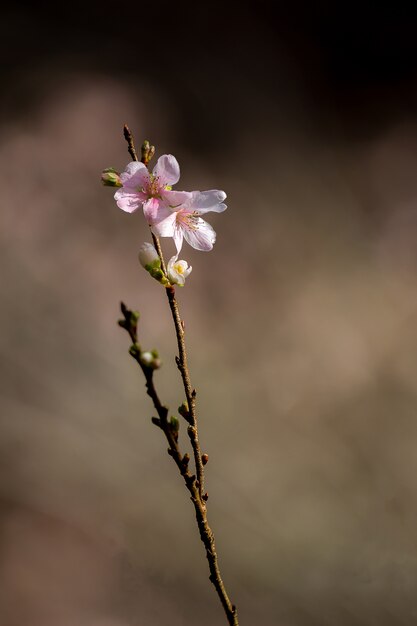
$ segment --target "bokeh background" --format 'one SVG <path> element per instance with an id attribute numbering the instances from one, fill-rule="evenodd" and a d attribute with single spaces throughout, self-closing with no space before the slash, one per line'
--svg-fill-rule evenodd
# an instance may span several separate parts
<path id="1" fill-rule="evenodd" d="M 331 626 L 412 625 L 417 621 L 417 174 L 417 11 L 397 2 L 388 9 L 372 3 L 288 2 L 224 3 L 110 3 L 14 4 L 2 9 L 0 28 L 2 88 L 0 107 L 1 244 L 0 371 L 0 626 L 210 626 L 226 622 L 211 586 L 189 499 L 158 430 L 149 422 L 153 412 L 139 372 L 127 354 L 128 338 L 117 326 L 119 300 L 141 311 L 140 333 L 143 347 L 159 348 L 164 364 L 156 379 L 162 398 L 174 410 L 183 398 L 174 362 L 175 344 L 164 294 L 137 264 L 137 249 L 149 236 L 140 214 L 126 215 L 116 208 L 111 189 L 101 187 L 100 172 L 106 166 L 122 169 L 129 160 L 121 130 L 128 122 L 139 144 L 146 137 L 157 146 L 157 154 L 174 153 L 183 168 L 179 189 L 226 189 L 229 208 L 223 215 L 207 216 L 219 234 L 214 251 L 208 255 L 184 247 L 184 255 L 195 269 L 179 296 L 186 325 L 193 385 L 197 386 L 201 439 L 210 459 L 207 469 L 210 520 L 216 535 L 223 575 L 243 626 Z M 167 256 L 173 244 L 164 240 Z"/>

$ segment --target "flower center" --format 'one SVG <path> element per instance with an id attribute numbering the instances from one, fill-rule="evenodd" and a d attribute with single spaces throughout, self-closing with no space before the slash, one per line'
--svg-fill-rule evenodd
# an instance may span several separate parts
<path id="1" fill-rule="evenodd" d="M 161 187 L 159 181 L 159 176 L 154 176 L 151 174 L 149 174 L 149 178 L 146 184 L 142 189 L 143 193 L 144 193 L 149 197 L 156 197 L 160 198 L 160 191 Z"/>
<path id="2" fill-rule="evenodd" d="M 178 262 L 174 264 L 174 268 L 177 273 L 181 275 L 184 274 L 185 268 L 181 262 Z"/>
<path id="3" fill-rule="evenodd" d="M 180 210 L 177 214 L 177 220 L 188 230 L 194 231 L 198 230 L 198 224 L 199 216 L 197 212 L 189 212 L 184 210 Z"/>

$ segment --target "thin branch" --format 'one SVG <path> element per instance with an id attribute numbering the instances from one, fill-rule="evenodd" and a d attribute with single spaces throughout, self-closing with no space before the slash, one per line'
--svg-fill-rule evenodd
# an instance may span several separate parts
<path id="1" fill-rule="evenodd" d="M 151 230 L 152 239 L 153 239 L 154 246 L 160 258 L 161 262 L 161 267 L 166 277 L 167 275 L 167 271 L 165 261 L 164 259 L 162 250 L 159 239 Z"/>
<path id="2" fill-rule="evenodd" d="M 189 454 L 181 454 L 177 440 L 178 434 L 173 429 L 171 424 L 168 420 L 168 408 L 163 405 L 156 390 L 153 378 L 154 370 L 142 363 L 141 356 L 141 349 L 136 341 L 131 347 L 129 352 L 141 368 L 145 378 L 147 393 L 151 398 L 159 419 L 153 421 L 164 433 L 169 444 L 168 453 L 174 460 L 189 492 L 193 503 L 201 539 L 204 545 L 209 566 L 210 574 L 209 578 L 216 590 L 230 626 L 239 626 L 237 613 L 237 609 L 231 602 L 226 591 L 221 575 L 219 567 L 214 535 L 208 523 L 205 501 L 200 496 L 196 476 L 191 474 L 189 467 Z M 122 309 L 126 322 L 133 313 L 122 304 Z M 126 329 L 132 339 L 132 336 L 127 325 L 119 322 L 120 326 Z"/>
<path id="3" fill-rule="evenodd" d="M 196 408 L 196 391 L 192 386 L 188 366 L 183 324 L 181 318 L 177 301 L 175 297 L 175 291 L 174 287 L 168 287 L 166 290 L 171 311 L 174 322 L 179 353 L 179 358 L 176 359 L 177 366 L 181 374 L 188 407 L 190 424 L 188 431 L 194 454 L 198 484 L 200 499 L 204 494 L 204 469 L 198 435 Z"/>

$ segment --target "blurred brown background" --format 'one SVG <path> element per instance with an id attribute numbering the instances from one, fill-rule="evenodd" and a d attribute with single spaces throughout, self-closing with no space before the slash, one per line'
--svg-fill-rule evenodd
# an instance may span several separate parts
<path id="1" fill-rule="evenodd" d="M 225 189 L 228 195 L 228 211 L 207 217 L 219 234 L 214 251 L 207 255 L 185 247 L 183 256 L 193 265 L 193 273 L 179 295 L 186 324 L 192 377 L 198 392 L 201 438 L 210 458 L 207 468 L 210 519 L 215 530 L 223 574 L 243 626 L 332 626 L 409 625 L 417 622 L 417 419 L 417 42 L 417 12 L 400 3 L 385 9 L 370 3 L 257 2 L 252 5 L 148 3 L 19 4 L 2 10 L 1 37 L 0 171 L 2 180 L 1 239 L 2 294 L 0 350 L 0 626 L 209 626 L 226 623 L 211 586 L 190 503 L 159 431 L 149 421 L 153 413 L 137 368 L 127 353 L 128 339 L 116 324 L 120 299 L 141 310 L 142 345 L 159 348 L 164 364 L 157 381 L 164 400 L 174 410 L 183 398 L 174 362 L 175 344 L 164 294 L 136 263 L 139 245 L 150 238 L 140 214 L 128 216 L 116 208 L 112 191 L 100 185 L 100 171 L 109 165 L 122 169 L 129 160 L 120 129 L 128 122 L 138 142 L 149 137 L 160 153 L 174 153 L 183 169 L 178 189 Z"/>

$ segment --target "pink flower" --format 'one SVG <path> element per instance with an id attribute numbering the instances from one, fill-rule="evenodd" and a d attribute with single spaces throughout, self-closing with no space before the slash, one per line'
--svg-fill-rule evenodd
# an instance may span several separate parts
<path id="1" fill-rule="evenodd" d="M 180 177 L 180 169 L 177 161 L 173 155 L 163 155 L 158 160 L 151 174 L 143 163 L 135 161 L 128 164 L 124 172 L 119 175 L 122 186 L 115 194 L 117 206 L 130 214 L 142 206 L 145 217 L 151 226 L 170 215 L 173 208 L 186 201 L 190 193 L 171 190 L 171 186 L 177 183 Z"/>
<path id="2" fill-rule="evenodd" d="M 163 155 L 158 160 L 156 165 L 151 174 L 143 163 L 135 161 L 128 164 L 124 172 L 120 174 L 121 187 L 114 196 L 118 205 L 122 210 L 131 213 L 142 207 L 145 216 L 155 235 L 163 237 L 173 237 L 178 253 L 181 249 L 184 237 L 193 248 L 203 251 L 208 251 L 212 249 L 216 239 L 215 230 L 200 216 L 208 212 L 222 212 L 227 208 L 223 201 L 227 195 L 222 191 L 216 190 L 187 192 L 183 191 L 173 191 L 171 186 L 178 182 L 180 175 L 179 164 L 173 155 Z"/>
<path id="3" fill-rule="evenodd" d="M 154 223 L 152 229 L 155 234 L 162 237 L 173 237 L 178 253 L 180 252 L 184 237 L 192 248 L 202 251 L 208 251 L 212 249 L 216 239 L 216 234 L 212 226 L 200 217 L 209 212 L 223 212 L 227 207 L 223 202 L 227 196 L 223 191 L 217 190 L 209 190 L 203 192 L 195 191 L 187 194 L 178 206 L 171 208 L 170 214 Z"/>

